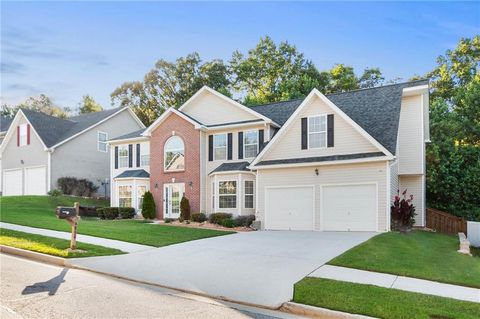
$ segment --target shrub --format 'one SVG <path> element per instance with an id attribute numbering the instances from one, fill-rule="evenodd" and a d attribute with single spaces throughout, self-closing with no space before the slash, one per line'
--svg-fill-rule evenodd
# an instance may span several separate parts
<path id="1" fill-rule="evenodd" d="M 98 208 L 96 209 L 97 217 L 98 217 L 102 219 L 105 219 L 104 212 L 104 208 Z"/>
<path id="2" fill-rule="evenodd" d="M 221 225 L 222 220 L 229 219 L 232 217 L 232 214 L 226 213 L 213 213 L 209 215 L 209 222 L 215 224 L 219 224 Z"/>
<path id="3" fill-rule="evenodd" d="M 224 226 L 225 227 L 232 228 L 237 226 L 237 224 L 236 220 L 235 220 L 231 218 L 229 218 L 221 220 L 220 225 Z"/>
<path id="4" fill-rule="evenodd" d="M 180 205 L 180 221 L 187 220 L 191 219 L 190 218 L 191 210 L 188 198 L 185 197 L 185 196 L 181 198 Z"/>
<path id="5" fill-rule="evenodd" d="M 235 219 L 238 226 L 248 227 L 252 224 L 255 219 L 255 215 L 247 215 L 243 216 L 239 216 Z"/>
<path id="6" fill-rule="evenodd" d="M 62 193 L 68 195 L 72 195 L 86 197 L 90 197 L 98 190 L 98 186 L 95 185 L 92 181 L 85 179 L 78 179 L 75 177 L 62 177 L 57 180 L 57 184 Z"/>
<path id="7" fill-rule="evenodd" d="M 205 213 L 195 213 L 191 214 L 191 219 L 193 222 L 197 222 L 201 223 L 206 221 L 207 219 L 207 217 Z"/>
<path id="8" fill-rule="evenodd" d="M 143 198 L 142 211 L 142 216 L 146 219 L 154 219 L 155 217 L 156 211 L 156 207 L 152 193 L 150 191 L 146 191 Z"/>
<path id="9" fill-rule="evenodd" d="M 165 218 L 164 221 L 166 223 L 171 223 L 176 220 L 172 218 Z"/>
<path id="10" fill-rule="evenodd" d="M 105 207 L 103 211 L 104 220 L 105 219 L 112 220 L 117 218 L 119 215 L 119 208 L 117 207 Z"/>
<path id="11" fill-rule="evenodd" d="M 79 215 L 83 217 L 98 217 L 97 208 L 97 207 L 80 206 L 79 209 Z"/>
<path id="12" fill-rule="evenodd" d="M 393 205 L 391 207 L 391 217 L 392 223 L 391 228 L 395 230 L 403 230 L 406 228 L 410 228 L 415 222 L 414 218 L 416 214 L 415 212 L 415 208 L 412 203 L 413 199 L 413 195 L 412 194 L 408 200 L 406 196 L 407 190 L 402 193 L 404 199 L 400 199 L 399 192 L 398 190 L 396 196 L 395 196 Z"/>
<path id="13" fill-rule="evenodd" d="M 119 211 L 119 215 L 121 219 L 131 219 L 135 217 L 135 209 L 131 207 L 121 207 L 117 210 Z"/>
<path id="14" fill-rule="evenodd" d="M 55 197 L 62 195 L 62 191 L 59 189 L 54 189 L 50 190 L 47 194 L 50 196 Z"/>

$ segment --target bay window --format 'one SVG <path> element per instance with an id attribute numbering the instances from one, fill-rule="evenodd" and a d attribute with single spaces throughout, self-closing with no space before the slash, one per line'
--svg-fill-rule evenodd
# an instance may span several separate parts
<path id="1" fill-rule="evenodd" d="M 237 182 L 235 181 L 220 181 L 219 184 L 218 192 L 219 200 L 219 208 L 236 208 L 237 196 Z"/>

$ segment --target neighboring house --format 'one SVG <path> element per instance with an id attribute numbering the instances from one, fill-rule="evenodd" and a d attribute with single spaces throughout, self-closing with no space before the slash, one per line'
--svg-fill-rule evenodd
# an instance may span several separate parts
<path id="1" fill-rule="evenodd" d="M 304 99 L 247 107 L 207 87 L 202 88 L 177 110 L 170 107 L 146 130 L 112 140 L 112 205 L 130 205 L 139 209 L 140 195 L 148 188 L 152 191 L 157 207 L 157 218 L 179 218 L 179 200 L 185 195 L 189 200 L 193 212 L 226 212 L 235 215 L 255 214 L 263 229 L 354 231 L 388 231 L 390 227 L 390 205 L 398 189 L 414 195 L 414 204 L 417 208 L 416 225 L 425 226 L 425 143 L 429 141 L 428 106 L 428 80 L 424 80 L 327 95 L 314 90 Z M 139 155 L 150 153 L 150 165 L 138 164 L 138 148 L 146 150 Z"/>
<path id="2" fill-rule="evenodd" d="M 75 116 L 65 119 L 58 118 L 39 112 L 23 109 L 18 111 L 11 124 L 0 147 L 0 153 L 2 160 L 2 179 L 3 195 L 45 195 L 49 190 L 57 188 L 57 178 L 69 176 L 91 180 L 95 185 L 99 186 L 97 195 L 106 196 L 102 183 L 109 182 L 109 149 L 106 141 L 112 136 L 144 128 L 143 124 L 129 108 L 124 107 Z"/>
<path id="3" fill-rule="evenodd" d="M 9 117 L 6 117 L 2 115 L 0 115 L 0 145 L 1 145 L 3 141 L 13 119 Z M 1 184 L 2 176 L 2 165 L 1 152 L 0 154 L 0 195 L 2 192 L 2 182 Z"/>

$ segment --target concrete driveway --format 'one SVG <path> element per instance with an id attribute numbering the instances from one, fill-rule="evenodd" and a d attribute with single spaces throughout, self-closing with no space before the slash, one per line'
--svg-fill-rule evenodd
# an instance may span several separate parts
<path id="1" fill-rule="evenodd" d="M 284 231 L 259 231 L 255 232 L 241 233 L 188 242 L 155 249 L 116 256 L 85 258 L 71 260 L 73 265 L 119 276 L 234 301 L 276 308 L 293 297 L 293 285 L 304 277 L 336 256 L 376 235 L 376 233 L 356 232 L 306 232 Z"/>

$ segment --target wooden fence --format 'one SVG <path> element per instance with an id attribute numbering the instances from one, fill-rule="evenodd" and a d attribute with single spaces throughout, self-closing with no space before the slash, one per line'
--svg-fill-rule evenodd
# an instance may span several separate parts
<path id="1" fill-rule="evenodd" d="M 426 227 L 437 231 L 437 232 L 449 234 L 456 234 L 460 232 L 467 234 L 467 224 L 466 220 L 462 218 L 445 212 L 430 208 L 427 208 L 426 213 Z"/>

